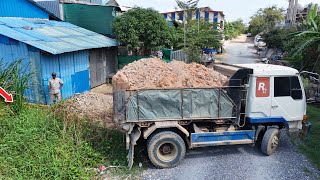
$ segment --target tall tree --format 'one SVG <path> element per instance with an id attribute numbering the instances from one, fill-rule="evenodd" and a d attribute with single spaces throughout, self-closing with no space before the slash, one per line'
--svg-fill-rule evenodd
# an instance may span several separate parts
<path id="1" fill-rule="evenodd" d="M 150 55 L 152 50 L 161 47 L 171 47 L 176 37 L 174 28 L 168 24 L 161 14 L 156 11 L 152 9 L 134 8 L 116 18 L 113 24 L 113 30 L 115 35 L 120 42 L 128 45 L 129 48 L 137 55 Z"/>
<path id="2" fill-rule="evenodd" d="M 277 22 L 284 20 L 284 10 L 281 8 L 276 7 L 278 6 L 272 6 L 262 9 L 262 8 L 257 11 L 251 18 L 250 22 L 249 23 L 249 31 L 253 33 L 253 34 L 257 34 L 261 32 L 270 30 L 274 28 Z"/>
<path id="3" fill-rule="evenodd" d="M 245 24 L 244 24 L 242 19 L 238 19 L 238 20 L 230 22 L 226 22 L 224 26 L 224 33 L 225 37 L 227 40 L 230 39 L 234 38 L 240 35 L 241 34 L 245 33 L 246 29 L 246 28 Z"/>
<path id="4" fill-rule="evenodd" d="M 221 46 L 221 42 L 222 38 L 221 34 L 218 30 L 213 28 L 213 24 L 209 23 L 209 22 L 202 19 L 201 18 L 200 23 L 198 27 L 198 20 L 189 20 L 186 26 L 187 47 L 184 49 L 186 53 L 188 56 L 189 61 L 195 62 L 199 62 L 200 60 L 200 53 L 202 48 L 210 48 L 215 49 Z M 184 42 L 182 41 L 184 34 L 183 27 L 182 25 L 177 29 L 178 35 L 178 42 Z M 185 44 L 181 43 L 176 46 L 179 47 L 183 47 L 184 45 Z"/>

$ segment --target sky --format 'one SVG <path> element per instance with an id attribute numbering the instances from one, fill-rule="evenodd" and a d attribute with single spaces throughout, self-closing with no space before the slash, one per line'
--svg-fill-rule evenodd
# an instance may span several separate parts
<path id="1" fill-rule="evenodd" d="M 203 7 L 210 6 L 213 10 L 218 11 L 223 11 L 225 15 L 226 21 L 231 21 L 236 20 L 240 18 L 246 23 L 250 22 L 250 17 L 260 8 L 268 7 L 269 6 L 276 5 L 285 9 L 285 11 L 288 7 L 288 0 L 200 0 L 198 7 Z M 161 12 L 166 12 L 174 9 L 176 6 L 175 0 L 116 0 L 120 6 L 130 6 L 128 7 L 138 6 L 146 8 L 152 8 Z M 299 0 L 299 4 L 304 6 L 310 3 L 316 3 L 320 4 L 320 0 Z M 103 0 L 105 3 L 109 0 Z M 40 1 L 42 0 L 35 0 Z"/>
<path id="2" fill-rule="evenodd" d="M 276 5 L 285 9 L 289 8 L 288 7 L 288 0 L 200 0 L 198 7 L 203 7 L 208 6 L 217 11 L 224 11 L 225 17 L 227 21 L 232 21 L 240 18 L 244 20 L 245 23 L 249 22 L 251 16 L 260 8 L 268 7 L 269 6 Z M 173 10 L 176 6 L 175 0 L 116 0 L 122 6 L 132 6 L 151 7 L 161 12 L 165 12 L 171 10 Z M 320 0 L 299 0 L 299 3 L 304 6 L 312 2 L 320 4 Z"/>

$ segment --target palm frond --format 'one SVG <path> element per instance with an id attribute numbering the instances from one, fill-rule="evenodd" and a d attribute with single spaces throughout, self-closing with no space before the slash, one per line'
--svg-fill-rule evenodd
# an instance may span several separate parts
<path id="1" fill-rule="evenodd" d="M 306 35 L 319 35 L 320 38 L 320 32 L 317 32 L 308 30 L 308 31 L 299 32 L 294 35 L 294 36 L 298 37 Z"/>
<path id="2" fill-rule="evenodd" d="M 311 38 L 300 45 L 299 45 L 290 52 L 290 54 L 292 54 L 294 56 L 299 55 L 297 54 L 302 53 L 302 51 L 316 44 L 320 43 L 320 37 L 313 37 Z"/>

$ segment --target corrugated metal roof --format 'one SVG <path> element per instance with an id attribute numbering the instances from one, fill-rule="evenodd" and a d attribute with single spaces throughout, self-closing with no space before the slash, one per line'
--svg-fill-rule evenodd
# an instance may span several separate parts
<path id="1" fill-rule="evenodd" d="M 118 42 L 110 38 L 104 36 L 82 28 L 69 23 L 64 22 L 35 19 L 18 18 L 4 17 L 0 17 L 0 34 L 25 43 L 35 47 L 42 50 L 46 51 L 52 54 L 61 54 L 67 52 L 77 51 L 87 49 L 107 47 L 118 46 Z"/>
<path id="2" fill-rule="evenodd" d="M 49 1 L 37 1 L 38 5 L 39 4 L 47 10 L 53 14 L 57 17 L 61 19 L 60 15 L 59 0 L 53 0 Z"/>
<path id="3" fill-rule="evenodd" d="M 119 4 L 115 1 L 117 0 L 110 0 L 104 5 L 109 6 L 119 7 Z"/>
<path id="4" fill-rule="evenodd" d="M 100 5 L 102 5 L 104 0 L 62 0 L 60 2 L 66 3 L 70 3 L 85 4 Z"/>

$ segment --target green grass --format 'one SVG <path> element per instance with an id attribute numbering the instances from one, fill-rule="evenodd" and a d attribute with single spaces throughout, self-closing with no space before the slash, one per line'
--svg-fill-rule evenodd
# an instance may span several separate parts
<path id="1" fill-rule="evenodd" d="M 320 168 L 320 138 L 320 107 L 310 106 L 309 105 L 307 111 L 308 119 L 312 124 L 312 128 L 310 133 L 308 137 L 299 145 L 299 149 L 319 168 Z"/>
<path id="2" fill-rule="evenodd" d="M 111 165 L 120 166 L 113 171 L 117 176 L 118 174 L 125 175 L 134 172 L 127 170 L 126 153 L 123 134 L 115 130 L 105 129 L 98 125 L 87 122 L 72 122 L 67 125 L 52 113 L 50 108 L 46 108 L 35 106 L 28 106 L 17 115 L 13 116 L 9 114 L 0 113 L 0 179 L 69 179 L 89 179 L 96 178 L 96 173 L 88 168 L 97 168 L 101 165 L 107 166 Z M 5 106 L 0 105 L 0 109 L 5 109 Z"/>

